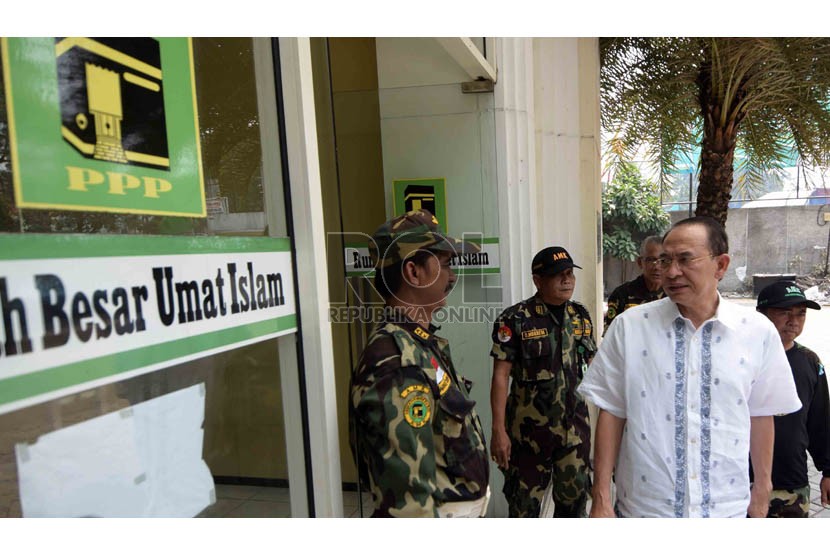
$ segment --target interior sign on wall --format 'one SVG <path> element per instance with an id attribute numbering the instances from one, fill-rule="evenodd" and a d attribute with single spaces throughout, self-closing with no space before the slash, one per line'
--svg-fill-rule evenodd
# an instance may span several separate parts
<path id="1" fill-rule="evenodd" d="M 18 207 L 201 217 L 206 216 L 194 79 L 192 46 L 189 38 L 69 38 L 2 38 L 2 52 L 15 197 Z"/>
<path id="2" fill-rule="evenodd" d="M 483 238 L 479 236 L 470 237 L 465 235 L 464 240 L 480 245 L 482 250 L 478 253 L 459 254 L 450 258 L 450 264 L 456 275 L 493 274 L 500 273 L 499 256 L 499 238 Z M 348 243 L 343 250 L 347 276 L 364 276 L 373 277 L 375 272 L 369 253 L 368 243 Z"/>
<path id="3" fill-rule="evenodd" d="M 428 179 L 393 179 L 394 215 L 397 216 L 413 210 L 426 209 L 438 218 L 440 229 L 446 233 L 448 228 L 446 220 L 447 216 L 446 207 L 445 178 L 430 178 Z"/>
<path id="4" fill-rule="evenodd" d="M 292 262 L 288 240 L 267 238 L 169 238 L 146 236 L 64 236 L 58 241 L 51 237 L 28 236 L 0 237 L 0 413 L 66 394 L 296 331 Z"/>

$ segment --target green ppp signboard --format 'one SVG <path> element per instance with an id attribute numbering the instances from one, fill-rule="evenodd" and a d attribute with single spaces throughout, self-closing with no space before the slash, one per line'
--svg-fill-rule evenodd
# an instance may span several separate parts
<path id="1" fill-rule="evenodd" d="M 189 38 L 120 38 L 102 39 L 80 38 L 2 38 L 2 53 L 16 203 L 21 208 L 53 209 L 201 217 L 206 215 L 194 80 L 192 46 Z"/>

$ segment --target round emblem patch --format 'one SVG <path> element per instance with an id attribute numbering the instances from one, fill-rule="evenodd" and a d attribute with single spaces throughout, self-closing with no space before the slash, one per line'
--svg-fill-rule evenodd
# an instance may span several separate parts
<path id="1" fill-rule="evenodd" d="M 418 395 L 407 402 L 403 409 L 403 417 L 410 426 L 419 429 L 428 423 L 431 413 L 429 405 L 429 400 L 424 396 Z"/>
<path id="2" fill-rule="evenodd" d="M 500 342 L 508 342 L 512 337 L 512 332 L 510 328 L 506 326 L 503 326 L 498 329 L 497 335 Z"/>

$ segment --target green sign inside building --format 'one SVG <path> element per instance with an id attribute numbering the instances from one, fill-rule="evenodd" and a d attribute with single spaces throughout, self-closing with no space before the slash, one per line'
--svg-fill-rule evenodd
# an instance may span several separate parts
<path id="1" fill-rule="evenodd" d="M 420 178 L 418 179 L 393 179 L 394 211 L 395 216 L 400 215 L 412 210 L 425 209 L 431 212 L 438 219 L 440 228 L 447 233 L 446 211 L 445 178 Z"/>
<path id="2" fill-rule="evenodd" d="M 2 53 L 15 194 L 17 207 L 202 217 L 206 216 L 191 42 L 189 38 L 57 38 L 2 38 Z"/>

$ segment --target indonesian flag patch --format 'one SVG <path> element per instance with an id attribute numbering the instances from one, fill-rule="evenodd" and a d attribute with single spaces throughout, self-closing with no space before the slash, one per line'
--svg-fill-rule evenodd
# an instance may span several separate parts
<path id="1" fill-rule="evenodd" d="M 436 381 L 438 385 L 440 395 L 442 395 L 449 389 L 451 382 L 449 375 L 443 370 L 437 360 L 433 357 L 431 357 L 431 363 L 436 371 Z"/>
<path id="2" fill-rule="evenodd" d="M 502 326 L 498 329 L 497 336 L 500 342 L 504 343 L 509 341 L 512 337 L 512 333 L 511 329 L 507 326 Z"/>

